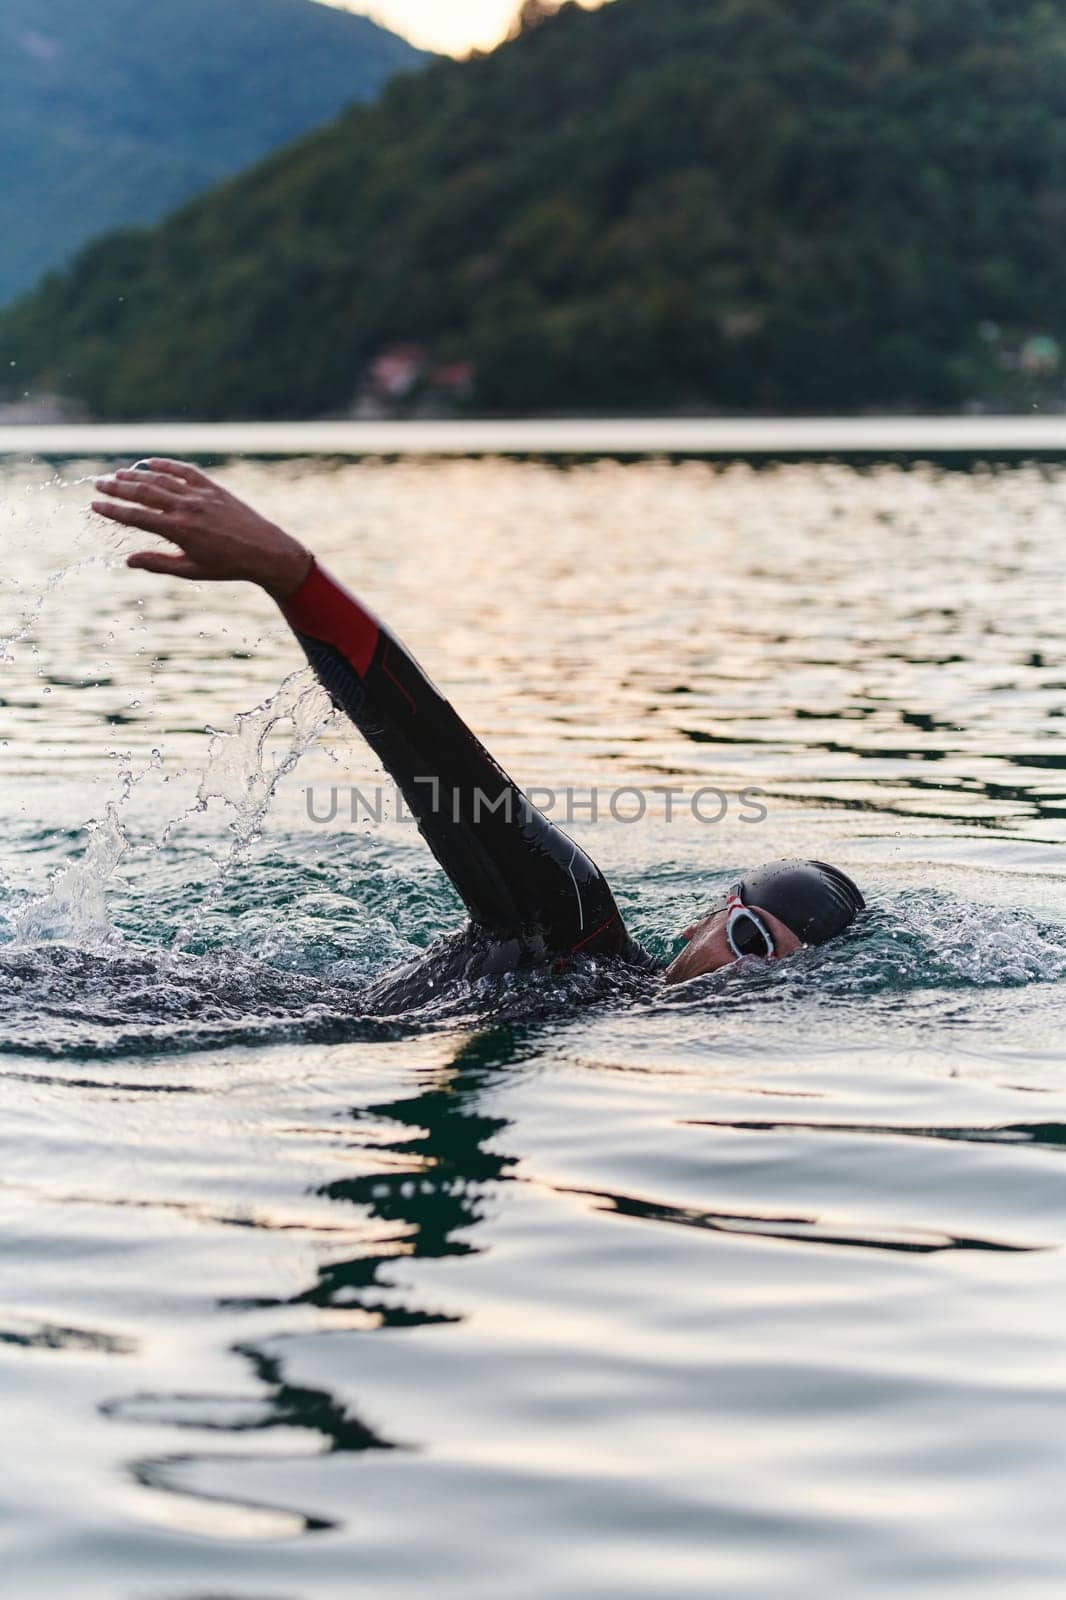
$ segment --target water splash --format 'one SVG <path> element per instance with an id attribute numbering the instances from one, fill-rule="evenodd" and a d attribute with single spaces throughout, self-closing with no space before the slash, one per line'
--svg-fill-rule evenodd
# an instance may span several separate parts
<path id="1" fill-rule="evenodd" d="M 228 852 L 216 862 L 216 877 L 213 887 L 197 906 L 192 917 L 175 935 L 174 949 L 183 948 L 196 939 L 209 912 L 215 907 L 233 870 L 262 833 L 264 822 L 278 786 L 315 742 L 334 714 L 326 693 L 305 667 L 289 675 L 275 694 L 253 710 L 236 715 L 233 731 L 210 730 L 213 736 L 194 806 L 165 825 L 158 844 L 165 849 L 177 825 L 198 813 L 205 813 L 216 800 L 229 812 L 228 829 L 230 840 Z"/>
<path id="2" fill-rule="evenodd" d="M 12 662 L 15 658 L 12 647 L 26 640 L 32 633 L 35 625 L 48 600 L 66 581 L 71 575 L 95 566 L 110 566 L 119 564 L 119 559 L 112 551 L 104 550 L 80 557 L 56 569 L 40 583 L 35 578 L 33 590 L 29 590 L 15 578 L 8 576 L 0 580 L 5 588 L 13 591 L 16 602 L 22 601 L 24 608 L 22 620 L 12 632 L 0 638 L 0 662 Z M 78 488 L 93 481 L 90 476 L 69 480 L 58 474 L 50 479 L 28 488 L 27 492 L 47 493 L 59 489 Z M 28 531 L 32 533 L 37 530 L 32 522 Z"/>
<path id="3" fill-rule="evenodd" d="M 1052 983 L 1066 978 L 1066 927 L 1047 922 L 1022 908 L 967 902 L 945 890 L 904 890 L 859 920 L 853 938 L 840 948 L 847 950 L 851 987 L 864 990 L 1018 988 L 1037 983 Z"/>
<path id="4" fill-rule="evenodd" d="M 118 936 L 109 919 L 105 890 L 132 844 L 121 814 L 135 788 L 161 766 L 161 752 L 155 749 L 149 762 L 136 774 L 125 759 L 120 768 L 120 794 L 107 802 L 103 816 L 85 822 L 86 847 L 82 857 L 60 869 L 53 877 L 46 892 L 17 911 L 12 919 L 12 941 L 18 944 L 48 943 L 61 940 L 93 948 L 118 942 Z"/>
<path id="5" fill-rule="evenodd" d="M 287 676 L 276 693 L 254 709 L 235 716 L 233 731 L 207 730 L 213 735 L 194 810 L 205 811 L 212 800 L 220 800 L 233 812 L 229 825 L 232 841 L 231 855 L 243 851 L 260 836 L 264 819 L 278 786 L 314 742 L 334 714 L 326 694 L 305 667 Z M 285 748 L 271 759 L 270 742 L 289 725 Z M 173 824 L 166 828 L 160 842 L 167 843 Z"/>
<path id="6" fill-rule="evenodd" d="M 233 731 L 212 730 L 213 737 L 194 803 L 165 819 L 159 832 L 143 841 L 152 854 L 166 849 L 179 826 L 219 802 L 228 813 L 229 848 L 219 857 L 212 856 L 216 880 L 173 941 L 173 949 L 181 948 L 196 937 L 205 915 L 216 905 L 235 866 L 258 838 L 275 792 L 333 715 L 325 694 L 304 668 L 286 678 L 276 693 L 254 709 L 237 715 Z M 154 776 L 168 782 L 159 748 L 136 770 L 128 753 L 119 754 L 119 793 L 107 802 L 102 815 L 84 823 L 86 845 L 82 855 L 55 873 L 47 890 L 11 916 L 12 941 L 21 944 L 63 941 L 91 949 L 122 942 L 108 914 L 107 893 L 121 864 L 140 846 L 124 816 L 138 787 Z"/>

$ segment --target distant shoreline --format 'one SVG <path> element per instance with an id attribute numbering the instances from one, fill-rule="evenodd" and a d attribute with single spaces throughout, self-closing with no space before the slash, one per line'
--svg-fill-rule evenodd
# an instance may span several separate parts
<path id="1" fill-rule="evenodd" d="M 157 454 L 285 456 L 612 456 L 764 457 L 1014 455 L 1066 456 L 1066 415 L 806 418 L 708 418 L 428 421 L 188 422 L 0 425 L 0 455 L 63 458 Z"/>

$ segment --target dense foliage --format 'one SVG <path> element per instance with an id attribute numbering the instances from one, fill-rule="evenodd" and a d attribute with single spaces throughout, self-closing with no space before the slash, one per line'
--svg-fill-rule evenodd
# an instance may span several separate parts
<path id="1" fill-rule="evenodd" d="M 372 98 L 390 74 L 421 59 L 405 42 L 362 18 L 304 0 L 3 0 L 0 15 L 0 302 L 30 287 L 46 267 L 61 264 L 91 237 L 115 226 L 156 220 L 181 202 L 334 116 L 353 100 Z"/>
<path id="2" fill-rule="evenodd" d="M 377 104 L 356 110 L 148 231 L 105 238 L 0 322 L 0 371 L 82 398 L 97 415 L 293 416 L 346 409 L 376 355 L 399 341 L 423 346 L 434 363 L 474 363 L 473 405 L 480 410 L 697 407 L 810 409 L 894 405 L 946 406 L 1003 392 L 1013 354 L 1031 334 L 1066 335 L 1066 0 L 621 0 L 597 12 L 570 7 L 484 58 L 435 64 L 394 81 Z M 1043 339 L 1044 360 L 1054 368 L 1054 340 Z"/>

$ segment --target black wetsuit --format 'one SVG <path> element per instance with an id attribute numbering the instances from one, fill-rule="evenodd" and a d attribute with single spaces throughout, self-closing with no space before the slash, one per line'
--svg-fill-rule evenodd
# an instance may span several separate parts
<path id="1" fill-rule="evenodd" d="M 403 1009 L 420 1003 L 451 981 L 579 955 L 611 957 L 646 969 L 654 963 L 627 932 L 605 877 L 587 855 L 522 795 L 395 636 L 315 563 L 302 585 L 281 609 L 334 704 L 351 718 L 395 782 L 427 843 L 470 912 L 470 924 L 460 934 L 440 941 L 425 957 L 373 986 L 376 1009 Z"/>

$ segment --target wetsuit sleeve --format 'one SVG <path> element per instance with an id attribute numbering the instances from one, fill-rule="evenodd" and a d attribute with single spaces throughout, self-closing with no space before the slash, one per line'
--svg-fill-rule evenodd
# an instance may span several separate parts
<path id="1" fill-rule="evenodd" d="M 529 801 L 499 766 L 393 633 L 315 563 L 298 591 L 283 604 L 283 612 L 333 703 L 350 717 L 399 788 L 427 843 L 463 900 L 474 922 L 496 936 L 532 938 L 547 951 L 629 955 L 633 948 L 605 878 L 592 861 Z"/>

